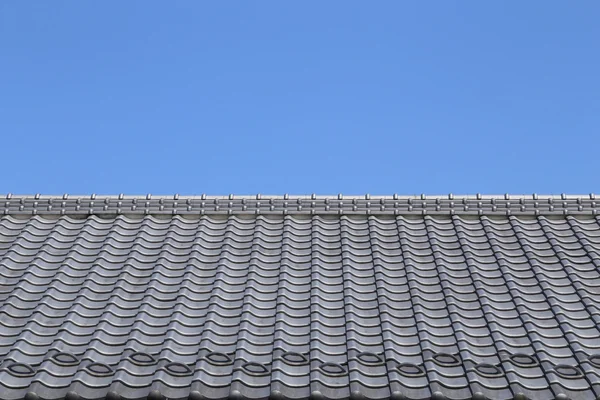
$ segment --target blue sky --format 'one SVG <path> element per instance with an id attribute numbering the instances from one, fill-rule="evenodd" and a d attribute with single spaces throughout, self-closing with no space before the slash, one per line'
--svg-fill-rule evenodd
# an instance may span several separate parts
<path id="1" fill-rule="evenodd" d="M 600 109 L 600 3 L 596 1 L 459 1 L 413 2 L 394 1 L 224 2 L 182 1 L 0 2 L 0 142 L 3 170 L 0 193 L 198 194 L 309 193 L 327 194 L 510 193 L 599 193 Z"/>

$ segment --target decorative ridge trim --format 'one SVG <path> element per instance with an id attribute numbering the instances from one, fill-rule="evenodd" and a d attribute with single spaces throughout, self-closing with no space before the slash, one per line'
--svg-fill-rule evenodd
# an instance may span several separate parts
<path id="1" fill-rule="evenodd" d="M 31 195 L 3 195 L 4 200 L 0 205 L 0 213 L 7 215 L 132 215 L 213 215 L 217 214 L 232 215 L 254 214 L 359 215 L 531 215 L 598 215 L 598 203 L 593 193 L 586 195 L 491 195 L 456 195 L 450 194 L 443 196 L 420 195 L 416 196 L 402 196 L 395 194 L 391 196 L 345 196 L 341 194 L 334 196 L 309 195 L 305 196 L 275 195 L 229 196 L 186 196 L 174 195 L 154 196 L 150 194 L 143 196 L 126 196 L 122 194 L 114 196 L 87 195 L 83 196 L 65 194 L 61 196 Z"/>

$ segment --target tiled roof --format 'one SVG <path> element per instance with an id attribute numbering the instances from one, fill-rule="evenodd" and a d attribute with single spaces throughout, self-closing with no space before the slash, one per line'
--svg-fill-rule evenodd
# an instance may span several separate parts
<path id="1" fill-rule="evenodd" d="M 594 399 L 600 396 L 600 224 L 594 196 L 451 196 L 443 197 L 308 196 L 198 197 L 6 196 L 0 222 L 0 399 L 227 399 L 444 399 Z"/>

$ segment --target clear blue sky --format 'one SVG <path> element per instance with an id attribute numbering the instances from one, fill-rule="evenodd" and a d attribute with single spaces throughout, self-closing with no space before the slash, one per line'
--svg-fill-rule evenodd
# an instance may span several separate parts
<path id="1" fill-rule="evenodd" d="M 35 193 L 220 194 L 287 193 L 349 194 L 488 193 L 600 193 L 600 1 L 545 1 L 307 1 L 213 1 L 124 1 L 0 2 L 0 143 L 3 164 L 0 193 Z"/>

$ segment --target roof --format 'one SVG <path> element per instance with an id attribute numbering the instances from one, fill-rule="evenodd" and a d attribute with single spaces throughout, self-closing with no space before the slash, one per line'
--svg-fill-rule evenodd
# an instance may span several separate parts
<path id="1" fill-rule="evenodd" d="M 209 399 L 428 399 L 513 399 L 591 399 L 600 397 L 600 225 L 595 196 L 358 196 L 223 196 L 7 196 L 0 211 L 0 399 Z"/>

